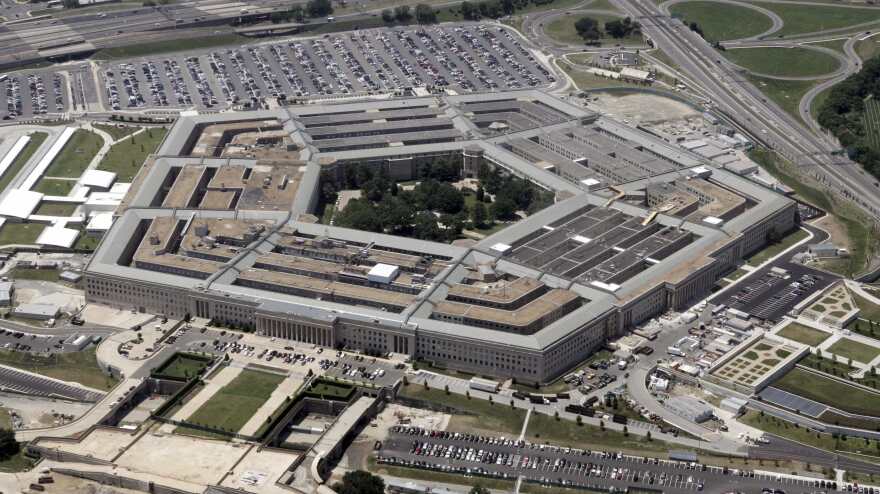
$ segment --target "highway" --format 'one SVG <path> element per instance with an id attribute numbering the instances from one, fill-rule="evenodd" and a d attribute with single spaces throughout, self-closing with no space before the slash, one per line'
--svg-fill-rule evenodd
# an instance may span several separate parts
<path id="1" fill-rule="evenodd" d="M 839 146 L 825 134 L 817 136 L 771 102 L 740 74 L 738 69 L 720 56 L 710 44 L 679 21 L 668 16 L 650 0 L 611 0 L 614 4 L 640 22 L 643 30 L 681 69 L 684 74 L 698 85 L 710 98 L 713 106 L 726 115 L 738 126 L 799 166 L 808 167 L 811 174 L 818 175 L 838 193 L 851 199 L 868 212 L 875 219 L 880 218 L 880 194 L 860 166 L 841 156 L 831 155 Z"/>

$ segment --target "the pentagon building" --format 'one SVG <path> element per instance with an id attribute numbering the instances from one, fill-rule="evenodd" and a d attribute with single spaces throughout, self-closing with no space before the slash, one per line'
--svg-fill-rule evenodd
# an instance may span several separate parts
<path id="1" fill-rule="evenodd" d="M 640 131 L 534 90 L 502 93 L 366 101 L 292 107 L 255 112 L 181 116 L 155 156 L 149 158 L 117 212 L 116 219 L 86 269 L 87 301 L 181 318 L 188 314 L 255 330 L 268 336 L 371 353 L 395 352 L 456 369 L 531 382 L 548 382 L 582 360 L 607 340 L 664 311 L 684 308 L 708 294 L 713 284 L 743 257 L 763 247 L 771 231 L 782 234 L 796 226 L 795 202 Z M 460 160 L 462 176 L 472 175 L 484 164 L 523 177 L 555 193 L 556 203 L 466 248 L 318 224 L 314 215 L 322 180 L 340 181 L 349 167 L 383 168 L 393 179 L 412 180 L 419 169 L 439 158 Z"/>

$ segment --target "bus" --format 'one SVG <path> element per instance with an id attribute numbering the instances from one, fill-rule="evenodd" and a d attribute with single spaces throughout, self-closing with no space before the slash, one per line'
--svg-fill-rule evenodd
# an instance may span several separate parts
<path id="1" fill-rule="evenodd" d="M 8 75 L 6 74 L 0 74 L 0 83 L 4 82 L 8 79 Z"/>

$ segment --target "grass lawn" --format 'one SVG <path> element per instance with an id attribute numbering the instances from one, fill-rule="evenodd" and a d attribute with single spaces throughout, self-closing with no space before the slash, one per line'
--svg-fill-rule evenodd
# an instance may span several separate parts
<path id="1" fill-rule="evenodd" d="M 806 326 L 798 323 L 792 322 L 777 333 L 784 337 L 813 347 L 817 346 L 831 336 L 829 333 Z"/>
<path id="2" fill-rule="evenodd" d="M 92 126 L 109 134 L 110 134 L 114 141 L 118 140 L 141 129 L 143 127 L 127 125 L 112 125 L 96 123 Z"/>
<path id="3" fill-rule="evenodd" d="M 846 359 L 852 358 L 855 362 L 867 363 L 871 362 L 877 355 L 880 355 L 880 348 L 868 345 L 849 338 L 841 338 L 828 348 L 828 352 Z"/>
<path id="4" fill-rule="evenodd" d="M 747 270 L 740 268 L 725 277 L 732 280 L 736 280 L 742 277 L 751 272 Z"/>
<path id="5" fill-rule="evenodd" d="M 562 43 L 573 44 L 585 44 L 586 42 L 577 32 L 575 28 L 575 23 L 583 17 L 590 17 L 598 22 L 600 31 L 604 36 L 596 41 L 603 45 L 637 45 L 642 44 L 643 40 L 642 35 L 639 33 L 623 38 L 615 38 L 605 35 L 605 23 L 622 19 L 624 17 L 606 15 L 590 14 L 578 14 L 576 15 L 567 15 L 558 17 L 548 24 L 544 25 L 544 32 L 551 38 Z"/>
<path id="6" fill-rule="evenodd" d="M 46 170 L 44 176 L 53 177 L 65 177 L 76 178 L 80 176 L 103 145 L 103 140 L 98 134 L 78 128 L 73 134 L 70 139 Z"/>
<path id="7" fill-rule="evenodd" d="M 729 4 L 705 1 L 691 1 L 671 5 L 670 10 L 673 16 L 680 17 L 688 23 L 693 22 L 698 24 L 707 39 L 715 41 L 733 40 L 757 35 L 767 31 L 773 24 L 771 19 L 758 11 L 745 7 Z"/>
<path id="8" fill-rule="evenodd" d="M 579 90 L 584 90 L 605 88 L 628 87 L 638 87 L 633 84 L 618 80 L 599 76 L 588 72 L 575 69 L 569 64 L 558 60 L 557 65 L 572 79 Z"/>
<path id="9" fill-rule="evenodd" d="M 98 165 L 97 169 L 110 171 L 117 174 L 117 180 L 121 182 L 129 182 L 136 176 L 147 156 L 156 150 L 167 132 L 165 128 L 150 128 L 143 133 L 128 138 L 113 145 Z"/>
<path id="10" fill-rule="evenodd" d="M 630 435 L 626 436 L 621 431 L 603 430 L 596 426 L 584 424 L 580 426 L 575 422 L 562 419 L 558 420 L 551 416 L 533 412 L 530 417 L 526 436 L 528 440 L 535 442 L 547 442 L 557 445 L 590 449 L 608 449 L 616 451 L 630 452 L 643 455 L 646 451 L 667 452 L 671 445 L 655 438 L 648 442 L 643 436 Z"/>
<path id="11" fill-rule="evenodd" d="M 4 190 L 41 145 L 49 135 L 45 132 L 35 132 L 30 135 L 31 139 L 18 156 L 0 178 L 0 191 Z"/>
<path id="12" fill-rule="evenodd" d="M 67 196 L 73 188 L 76 183 L 74 180 L 54 179 L 50 179 L 42 178 L 32 190 L 48 195 L 55 196 Z"/>
<path id="13" fill-rule="evenodd" d="M 862 318 L 880 322 L 880 307 L 866 299 L 857 293 L 850 291 L 850 293 L 854 301 L 860 310 L 860 317 Z"/>
<path id="14" fill-rule="evenodd" d="M 833 437 L 832 435 L 809 431 L 805 428 L 767 415 L 763 416 L 757 411 L 749 409 L 739 420 L 748 425 L 775 435 L 822 449 L 830 451 L 838 451 L 864 454 L 874 456 L 880 456 L 880 443 L 873 441 L 867 441 L 863 439 L 851 438 L 846 439 Z"/>
<path id="15" fill-rule="evenodd" d="M 50 377 L 66 381 L 76 382 L 95 389 L 103 390 L 110 389 L 117 384 L 118 380 L 104 373 L 98 365 L 95 353 L 96 348 L 92 347 L 80 352 L 72 352 L 47 356 L 42 356 L 18 352 L 0 350 L 0 364 L 23 369 Z"/>
<path id="16" fill-rule="evenodd" d="M 401 395 L 408 398 L 434 403 L 459 410 L 462 414 L 453 416 L 447 429 L 464 432 L 489 433 L 495 435 L 518 436 L 521 432 L 526 412 L 521 409 L 513 408 L 507 403 L 491 403 L 487 400 L 475 398 L 468 399 L 466 396 L 453 393 L 446 394 L 443 390 L 431 389 L 425 389 L 423 385 L 412 382 L 401 389 Z"/>
<path id="17" fill-rule="evenodd" d="M 803 239 L 807 238 L 808 234 L 805 230 L 797 229 L 785 237 L 780 241 L 774 244 L 768 246 L 747 258 L 748 265 L 757 266 L 782 252 Z"/>
<path id="18" fill-rule="evenodd" d="M 775 76 L 815 76 L 833 73 L 839 66 L 837 59 L 826 53 L 804 48 L 765 48 L 747 48 L 729 49 L 722 52 L 724 56 L 734 63 L 754 73 Z"/>
<path id="19" fill-rule="evenodd" d="M 784 21 L 783 27 L 772 36 L 784 36 L 840 28 L 872 21 L 880 20 L 880 10 L 875 9 L 847 8 L 820 5 L 810 6 L 798 4 L 755 2 L 760 6 L 777 13 Z"/>
<path id="20" fill-rule="evenodd" d="M 92 234 L 81 234 L 72 248 L 78 250 L 90 251 L 94 251 L 98 245 L 103 235 L 96 236 Z"/>
<path id="21" fill-rule="evenodd" d="M 375 474 L 414 479 L 422 483 L 438 483 L 460 485 L 471 487 L 478 485 L 489 489 L 493 489 L 505 492 L 512 492 L 514 488 L 515 482 L 496 479 L 468 476 L 404 467 L 394 465 L 378 464 L 375 460 L 375 458 L 371 456 L 368 461 L 368 471 Z"/>
<path id="22" fill-rule="evenodd" d="M 805 94 L 818 82 L 813 80 L 804 81 L 796 80 L 783 80 L 761 77 L 751 74 L 746 74 L 747 79 L 760 90 L 767 98 L 771 100 L 787 113 L 799 121 L 803 122 L 799 112 L 799 104 Z M 814 102 L 821 97 L 821 93 L 814 98 Z M 815 112 L 811 106 L 811 113 Z"/>
<path id="23" fill-rule="evenodd" d="M 154 371 L 158 375 L 187 379 L 197 375 L 206 367 L 211 363 L 203 357 L 196 357 L 182 353 L 177 353 L 168 361 Z"/>
<path id="24" fill-rule="evenodd" d="M 240 430 L 269 397 L 276 387 L 284 380 L 283 376 L 268 373 L 245 369 L 232 381 L 217 392 L 186 420 L 191 423 L 199 424 L 232 432 Z"/>
<path id="25" fill-rule="evenodd" d="M 858 56 L 864 61 L 880 54 L 880 37 L 874 35 L 873 37 L 863 40 L 855 42 L 854 48 Z"/>
<path id="26" fill-rule="evenodd" d="M 880 415 L 880 393 L 874 393 L 854 387 L 847 387 L 843 383 L 795 367 L 778 380 L 771 384 L 775 387 L 823 403 L 827 404 L 851 413 L 872 416 Z M 846 396 L 846 400 L 840 400 L 842 394 Z"/>
<path id="27" fill-rule="evenodd" d="M 56 282 L 59 281 L 59 271 L 55 269 L 18 268 L 14 268 L 10 273 L 10 276 L 14 279 L 21 279 Z"/>
<path id="28" fill-rule="evenodd" d="M 34 464 L 33 460 L 24 455 L 25 444 L 21 444 L 19 453 L 4 460 L 0 460 L 0 472 L 9 473 L 22 472 L 30 470 Z"/>
<path id="29" fill-rule="evenodd" d="M 878 240 L 867 226 L 871 223 L 864 218 L 864 214 L 849 203 L 840 202 L 834 197 L 807 183 L 791 171 L 791 165 L 771 152 L 763 149 L 756 149 L 749 153 L 749 157 L 755 161 L 783 183 L 795 190 L 797 197 L 826 211 L 839 221 L 846 230 L 847 242 L 850 247 L 850 257 L 838 264 L 825 266 L 826 268 L 849 277 L 862 271 L 878 246 Z M 832 237 L 831 241 L 842 241 Z"/>
<path id="30" fill-rule="evenodd" d="M 74 212 L 76 210 L 77 204 L 72 203 L 54 202 L 49 202 L 43 201 L 34 212 L 35 215 L 58 216 L 71 216 Z"/>
<path id="31" fill-rule="evenodd" d="M 25 244 L 34 244 L 42 231 L 46 225 L 34 223 L 12 223 L 8 222 L 0 228 L 0 245 Z"/>
<path id="32" fill-rule="evenodd" d="M 112 59 L 136 57 L 145 55 L 180 51 L 184 51 L 228 45 L 235 45 L 239 47 L 254 40 L 245 36 L 232 33 L 181 39 L 175 39 L 124 46 L 102 49 L 95 53 L 94 58 L 99 59 Z"/>

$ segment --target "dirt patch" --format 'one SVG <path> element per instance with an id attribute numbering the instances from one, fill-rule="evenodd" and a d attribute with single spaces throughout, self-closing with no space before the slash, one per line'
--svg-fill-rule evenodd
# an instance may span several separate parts
<path id="1" fill-rule="evenodd" d="M 670 98 L 651 94 L 637 93 L 591 93 L 599 99 L 591 103 L 619 119 L 628 120 L 639 123 L 658 123 L 673 120 L 680 120 L 699 115 L 697 111 L 685 104 Z"/>
<path id="2" fill-rule="evenodd" d="M 830 237 L 829 240 L 839 247 L 843 248 L 850 249 L 849 237 L 847 236 L 845 227 L 833 216 L 827 215 L 824 217 L 819 219 L 812 223 L 815 226 L 824 230 L 829 233 Z"/>

